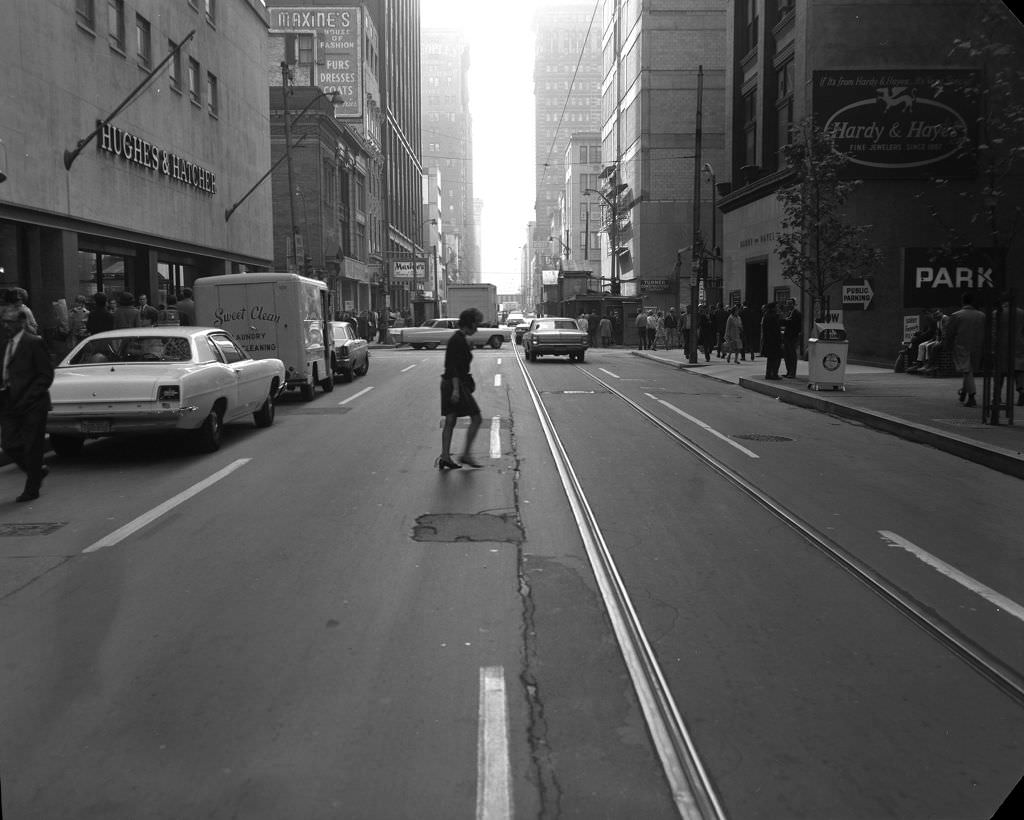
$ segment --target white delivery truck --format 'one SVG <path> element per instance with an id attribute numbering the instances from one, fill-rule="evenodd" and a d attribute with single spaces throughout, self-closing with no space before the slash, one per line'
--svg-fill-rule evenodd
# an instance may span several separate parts
<path id="1" fill-rule="evenodd" d="M 304 401 L 312 400 L 316 384 L 329 393 L 333 388 L 333 376 L 330 363 L 329 293 L 325 282 L 286 272 L 250 272 L 246 273 L 201 277 L 193 284 L 196 324 L 227 329 L 253 358 L 280 358 L 286 366 L 286 389 L 299 390 Z"/>

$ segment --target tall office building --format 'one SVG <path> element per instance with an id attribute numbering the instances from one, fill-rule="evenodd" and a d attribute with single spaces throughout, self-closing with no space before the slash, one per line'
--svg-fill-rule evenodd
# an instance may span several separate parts
<path id="1" fill-rule="evenodd" d="M 536 196 L 533 243 L 540 252 L 534 262 L 535 271 L 557 268 L 558 250 L 552 251 L 550 238 L 554 223 L 556 233 L 560 194 L 564 193 L 566 176 L 565 159 L 567 146 L 573 133 L 599 131 L 601 124 L 601 24 L 595 4 L 588 2 L 544 5 L 537 11 L 534 23 L 536 32 L 534 74 L 535 114 Z"/>
<path id="2" fill-rule="evenodd" d="M 621 281 L 621 293 L 642 296 L 651 304 L 662 307 L 689 303 L 693 234 L 697 230 L 707 250 L 720 243 L 712 183 L 715 169 L 721 169 L 724 143 L 725 0 L 713 0 L 700 4 L 677 0 L 658 3 L 605 0 L 603 39 L 604 62 L 602 144 L 602 190 L 610 203 L 604 245 L 613 255 L 612 277 Z M 704 298 L 718 302 L 720 267 L 712 263 L 708 271 L 711 286 Z M 683 256 L 682 271 L 676 263 Z"/>
<path id="3" fill-rule="evenodd" d="M 425 168 L 439 168 L 442 185 L 440 207 L 444 246 L 452 251 L 446 258 L 449 281 L 462 282 L 478 282 L 480 273 L 480 252 L 474 204 L 473 179 L 472 122 L 469 106 L 468 77 L 470 61 L 469 46 L 461 32 L 448 29 L 425 29 L 422 35 L 422 163 Z"/>

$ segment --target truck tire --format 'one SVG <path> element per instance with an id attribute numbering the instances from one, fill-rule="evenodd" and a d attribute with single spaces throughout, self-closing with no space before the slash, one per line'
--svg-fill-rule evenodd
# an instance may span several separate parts
<path id="1" fill-rule="evenodd" d="M 301 399 L 304 401 L 308 402 L 313 400 L 314 396 L 314 386 L 311 382 L 306 382 L 299 387 Z"/>
<path id="2" fill-rule="evenodd" d="M 425 345 L 427 349 L 432 350 L 434 350 L 438 348 L 439 344 L 440 343 L 434 342 Z"/>

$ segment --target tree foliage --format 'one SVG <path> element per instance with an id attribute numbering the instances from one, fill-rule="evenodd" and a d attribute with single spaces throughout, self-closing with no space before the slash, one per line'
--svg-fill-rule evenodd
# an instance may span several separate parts
<path id="1" fill-rule="evenodd" d="M 781 229 L 776 238 L 776 251 L 782 266 L 782 275 L 807 292 L 814 303 L 824 306 L 828 291 L 838 283 L 854 277 L 871 275 L 881 263 L 882 251 L 867 244 L 867 236 L 873 226 L 851 224 L 846 220 L 845 204 L 860 184 L 859 180 L 844 179 L 843 173 L 850 159 L 837 150 L 821 128 L 808 119 L 795 128 L 794 140 L 783 149 L 787 165 L 795 177 L 795 182 L 780 189 L 776 194 L 783 207 Z"/>
<path id="2" fill-rule="evenodd" d="M 954 215 L 945 215 L 931 202 L 928 207 L 930 215 L 942 224 L 947 238 L 947 248 L 969 248 L 979 240 L 992 248 L 1009 249 L 1019 238 L 1024 222 L 1024 211 L 1020 199 L 1024 178 L 1024 70 L 1020 61 L 1021 25 L 1003 3 L 996 0 L 981 0 L 977 6 L 978 19 L 965 26 L 970 36 L 955 39 L 947 57 L 953 64 L 977 66 L 977 79 L 937 82 L 934 87 L 936 99 L 941 100 L 943 93 L 953 90 L 976 102 L 978 112 L 976 140 L 966 135 L 960 147 L 960 155 L 970 155 L 978 167 L 978 184 L 965 186 L 944 178 L 933 178 L 934 185 L 953 192 L 959 203 Z"/>

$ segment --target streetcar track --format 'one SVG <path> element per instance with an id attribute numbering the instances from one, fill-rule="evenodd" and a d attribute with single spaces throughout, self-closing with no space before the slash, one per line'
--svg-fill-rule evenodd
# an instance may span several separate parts
<path id="1" fill-rule="evenodd" d="M 725 820 L 724 811 L 662 672 L 594 515 L 534 382 L 518 349 L 516 358 L 554 461 L 623 657 L 665 774 L 679 815 L 686 820 Z"/>
<path id="2" fill-rule="evenodd" d="M 741 490 L 769 512 L 789 526 L 808 542 L 865 585 L 901 614 L 936 640 L 980 675 L 1008 695 L 1020 705 L 1024 706 L 1024 677 L 971 640 L 907 592 L 834 542 L 702 447 L 582 366 L 575 365 L 577 369 L 629 406 L 698 458 L 704 465 Z"/>

